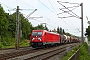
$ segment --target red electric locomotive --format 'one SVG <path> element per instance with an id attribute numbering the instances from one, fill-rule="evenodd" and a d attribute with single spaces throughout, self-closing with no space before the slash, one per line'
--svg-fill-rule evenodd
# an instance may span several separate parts
<path id="1" fill-rule="evenodd" d="M 47 46 L 60 44 L 60 35 L 58 33 L 50 32 L 49 32 L 45 30 L 33 30 L 31 35 L 30 36 L 30 45 L 34 48 L 43 47 L 47 47 Z"/>

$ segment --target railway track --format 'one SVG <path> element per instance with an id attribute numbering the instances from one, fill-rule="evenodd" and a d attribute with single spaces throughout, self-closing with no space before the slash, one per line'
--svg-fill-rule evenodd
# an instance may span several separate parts
<path id="1" fill-rule="evenodd" d="M 0 47 L 0 50 L 6 50 L 11 49 L 15 49 L 15 47 L 11 48 L 5 48 L 1 49 Z M 20 47 L 20 49 L 29 47 L 31 46 L 26 46 L 24 47 Z"/>
<path id="2" fill-rule="evenodd" d="M 24 55 L 31 53 L 34 53 L 38 51 L 39 50 L 42 50 L 43 49 L 38 49 L 38 50 L 36 49 L 29 47 L 23 47 L 25 48 L 20 48 L 20 50 L 13 50 L 13 52 L 11 48 L 11 52 L 9 51 L 10 52 L 7 51 L 3 53 L 0 54 L 0 60 L 4 60 L 16 57 Z M 10 49 L 9 48 L 9 50 L 10 50 Z M 44 50 L 45 50 L 45 49 L 44 48 Z M 15 52 L 14 53 L 14 51 L 15 51 Z"/>
<path id="3" fill-rule="evenodd" d="M 11 59 L 16 60 L 36 60 L 34 59 L 38 60 L 36 59 L 40 60 L 41 59 L 42 60 L 46 60 L 52 57 L 53 56 L 58 55 L 56 54 L 62 53 L 67 51 L 67 48 L 65 48 L 69 46 L 70 48 L 74 48 L 75 45 L 78 45 L 76 44 L 71 45 L 73 44 L 66 44 L 68 45 L 64 45 L 50 48 L 40 49 L 36 50 L 38 49 L 29 48 L 31 49 L 27 48 L 26 48 L 20 51 L 16 52 L 7 53 L 3 54 L 0 54 L 0 60 L 13 60 Z"/>
<path id="4" fill-rule="evenodd" d="M 25 47 L 20 47 L 19 50 L 17 50 L 14 48 L 12 48 L 0 49 L 0 54 L 11 53 L 15 52 L 19 52 L 26 49 L 27 51 L 27 49 L 31 49 L 33 47 L 27 46 Z"/>
<path id="5" fill-rule="evenodd" d="M 62 49 L 56 49 L 52 51 L 47 52 L 42 54 L 31 57 L 27 59 L 24 60 L 40 60 L 38 59 L 43 60 L 45 60 L 59 53 L 66 51 L 66 49 L 64 49 L 65 47 L 60 48 Z"/>
<path id="6" fill-rule="evenodd" d="M 47 60 L 52 57 L 58 54 L 63 53 L 67 51 L 67 49 L 65 49 L 69 46 L 64 46 L 62 47 L 61 47 L 57 49 L 52 50 L 45 53 L 34 56 L 27 59 L 24 60 Z M 74 45 L 72 46 L 71 44 L 70 48 L 73 49 Z"/>
<path id="7" fill-rule="evenodd" d="M 20 50 L 16 50 L 12 48 L 13 49 L 10 48 L 7 52 L 5 48 L 4 50 L 1 54 L 0 52 L 0 60 L 5 60 L 11 58 L 12 58 L 26 54 L 28 54 L 28 52 L 31 53 L 35 52 L 37 50 L 32 49 L 34 48 L 28 47 L 24 47 L 20 48 Z M 10 50 L 10 51 L 9 52 L 9 50 Z M 24 52 L 24 53 L 23 54 L 23 52 Z"/>

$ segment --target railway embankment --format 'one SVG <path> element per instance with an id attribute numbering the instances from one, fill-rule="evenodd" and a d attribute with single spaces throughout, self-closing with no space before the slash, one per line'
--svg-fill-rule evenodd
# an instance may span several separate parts
<path id="1" fill-rule="evenodd" d="M 88 50 L 90 56 L 90 42 L 88 45 Z"/>
<path id="2" fill-rule="evenodd" d="M 80 47 L 75 53 L 70 56 L 72 57 L 69 57 L 70 53 L 73 53 L 71 52 L 66 56 L 67 57 L 62 60 L 66 60 L 90 60 L 90 44 L 87 45 L 87 43 L 83 43 Z M 73 51 L 75 51 L 74 49 Z M 69 58 L 70 59 L 68 59 L 68 58 Z"/>
<path id="3" fill-rule="evenodd" d="M 90 56 L 88 52 L 89 47 L 87 43 L 84 42 L 81 48 L 80 49 L 80 56 L 79 60 L 90 60 Z"/>

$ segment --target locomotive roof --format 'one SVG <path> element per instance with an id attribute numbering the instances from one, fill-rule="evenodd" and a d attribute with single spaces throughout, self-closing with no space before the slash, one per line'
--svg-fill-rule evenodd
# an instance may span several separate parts
<path id="1" fill-rule="evenodd" d="M 54 32 L 50 32 L 46 30 L 32 30 L 35 31 L 42 31 L 53 34 L 59 35 L 59 34 Z"/>
<path id="2" fill-rule="evenodd" d="M 35 31 L 45 31 L 46 33 L 46 30 L 32 30 Z"/>

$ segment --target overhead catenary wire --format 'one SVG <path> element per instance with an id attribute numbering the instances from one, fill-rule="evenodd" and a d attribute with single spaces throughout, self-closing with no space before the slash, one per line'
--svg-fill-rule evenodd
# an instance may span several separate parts
<path id="1" fill-rule="evenodd" d="M 62 17 L 58 17 L 60 18 L 64 18 L 73 17 L 80 18 L 75 16 L 72 14 L 68 12 L 70 11 L 67 11 L 63 10 L 67 8 L 58 8 L 64 12 L 62 12 L 57 14 L 57 15 L 61 14 L 66 13 L 70 14 L 72 16 Z M 68 8 L 74 8 L 71 10 L 73 10 L 80 6 L 79 3 L 77 6 L 67 7 Z"/>
<path id="2" fill-rule="evenodd" d="M 78 28 L 73 24 L 72 23 L 69 19 L 68 19 L 71 23 L 72 26 L 76 28 Z M 78 30 L 77 30 L 78 32 L 80 31 Z"/>
<path id="3" fill-rule="evenodd" d="M 43 3 L 39 0 L 38 1 L 42 4 L 52 12 L 56 15 L 58 15 L 54 12 Z"/>
<path id="4" fill-rule="evenodd" d="M 0 1 L 0 5 L 2 5 L 6 7 L 7 8 L 13 9 L 11 7 L 1 2 Z"/>
<path id="5" fill-rule="evenodd" d="M 58 8 L 63 11 L 65 12 L 61 12 L 63 13 L 67 13 L 72 16 L 64 17 L 58 17 L 60 18 L 64 18 L 73 17 L 80 18 L 78 17 L 77 17 L 67 11 L 64 11 L 65 10 Z M 61 14 L 62 13 L 60 13 L 60 14 Z M 59 14 L 58 13 L 58 15 L 59 15 Z"/>
<path id="6" fill-rule="evenodd" d="M 58 8 L 64 12 L 58 14 L 56 15 L 62 14 L 66 12 L 69 13 L 69 11 L 65 11 L 63 10 L 67 8 Z M 75 9 L 77 9 L 75 8 L 80 6 L 74 6 L 72 7 L 66 7 L 69 8 L 73 8 L 71 10 L 73 11 Z"/>
<path id="7" fill-rule="evenodd" d="M 74 3 L 66 2 L 58 1 L 56 2 L 67 3 L 72 4 L 76 4 L 81 5 L 78 3 Z"/>
<path id="8" fill-rule="evenodd" d="M 80 6 L 81 5 L 76 5 L 78 6 L 67 7 L 68 8 L 75 8 Z M 65 8 L 60 8 L 63 9 L 67 9 Z"/>
<path id="9" fill-rule="evenodd" d="M 69 9 L 61 3 L 60 4 L 58 0 L 57 2 L 64 7 L 70 12 L 71 12 L 77 17 L 80 19 L 80 17 Z"/>
<path id="10" fill-rule="evenodd" d="M 41 13 L 44 17 L 51 21 L 48 17 Z M 39 22 L 43 22 L 42 21 L 35 19 L 31 19 Z M 47 24 L 48 26 L 52 26 L 50 27 L 57 28 L 49 24 Z M 58 24 L 56 23 L 52 21 L 54 24 Z M 30 18 L 32 18 L 31 16 Z M 39 13 L 40 13 L 40 12 L 39 11 Z"/>
<path id="11" fill-rule="evenodd" d="M 55 12 L 56 12 L 56 11 L 50 1 L 51 0 L 48 0 Z"/>
<path id="12" fill-rule="evenodd" d="M 5 10 L 5 11 L 9 11 L 11 15 L 11 12 L 10 11 L 15 9 L 14 7 L 14 9 L 11 7 L 1 2 L 0 1 L 0 5 L 4 6 L 9 9 Z"/>
<path id="13" fill-rule="evenodd" d="M 75 10 L 76 8 L 80 6 L 79 4 L 78 6 L 66 7 L 68 8 L 72 8 L 71 11 Z M 67 8 L 61 8 L 62 10 Z"/>
<path id="14" fill-rule="evenodd" d="M 71 25 L 70 25 L 65 21 L 62 19 L 64 22 L 66 24 L 70 27 L 74 29 L 75 28 L 71 27 Z"/>
<path id="15" fill-rule="evenodd" d="M 72 24 L 73 27 L 77 28 L 77 27 L 73 25 L 71 21 L 68 19 L 71 23 L 69 24 Z"/>
<path id="16" fill-rule="evenodd" d="M 35 8 L 31 6 L 24 1 L 22 0 L 20 2 L 24 3 L 25 4 L 31 8 L 33 8 L 33 9 Z M 18 0 L 18 1 L 19 1 L 20 0 Z"/>

